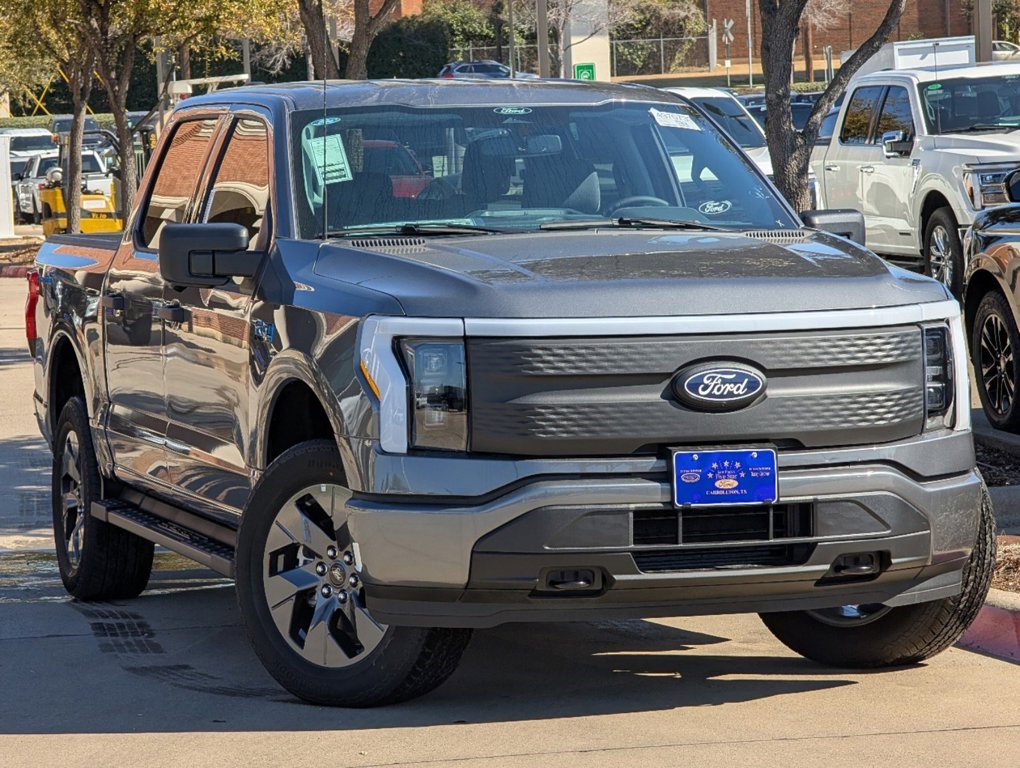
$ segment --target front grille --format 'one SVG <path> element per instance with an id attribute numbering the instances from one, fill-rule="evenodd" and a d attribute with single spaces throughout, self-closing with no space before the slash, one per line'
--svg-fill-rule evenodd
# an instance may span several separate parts
<path id="1" fill-rule="evenodd" d="M 733 568 L 778 567 L 803 565 L 810 557 L 815 544 L 796 544 L 792 545 L 769 545 L 727 548 L 656 550 L 634 552 L 633 557 L 639 570 L 646 573 Z"/>
<path id="2" fill-rule="evenodd" d="M 813 506 L 809 504 L 783 504 L 772 506 L 753 505 L 674 509 L 637 509 L 632 514 L 632 541 L 635 546 L 689 545 L 732 542 L 771 541 L 779 539 L 809 537 L 813 535 Z"/>
<path id="3" fill-rule="evenodd" d="M 536 456 L 620 455 L 658 452 L 662 447 L 733 443 L 767 443 L 812 448 L 870 444 L 908 438 L 921 432 L 923 418 L 924 380 L 920 329 L 912 326 L 890 328 L 783 333 L 691 336 L 521 339 L 469 338 L 467 344 L 470 385 L 471 449 L 478 452 Z M 750 362 L 767 375 L 766 397 L 748 408 L 728 413 L 704 413 L 679 404 L 670 385 L 678 371 L 693 362 L 718 360 Z"/>

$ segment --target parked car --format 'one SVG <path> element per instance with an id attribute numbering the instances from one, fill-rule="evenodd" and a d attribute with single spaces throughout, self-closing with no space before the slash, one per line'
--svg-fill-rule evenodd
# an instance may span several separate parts
<path id="1" fill-rule="evenodd" d="M 448 63 L 440 70 L 438 77 L 446 79 L 456 78 L 493 79 L 511 78 L 511 68 L 499 62 L 491 60 L 479 60 L 477 61 L 460 61 Z M 514 79 L 537 79 L 537 75 L 527 72 L 518 71 L 513 74 Z"/>
<path id="2" fill-rule="evenodd" d="M 12 158 L 28 157 L 41 152 L 48 152 L 55 149 L 52 137 L 47 130 L 40 128 L 9 129 L 0 129 L 0 133 L 11 137 L 10 152 Z"/>
<path id="3" fill-rule="evenodd" d="M 814 107 L 813 103 L 801 101 L 793 101 L 790 105 L 793 124 L 796 130 L 803 130 Z M 749 112 L 764 130 L 767 117 L 767 106 L 764 104 L 748 107 Z"/>
<path id="4" fill-rule="evenodd" d="M 976 384 L 985 416 L 994 428 L 1020 433 L 1020 309 L 1018 289 L 1015 277 L 1020 268 L 1020 204 L 1020 173 L 1014 171 L 1003 180 L 1005 200 L 1010 204 L 991 208 L 978 212 L 964 239 L 964 260 L 967 265 L 963 306 Z"/>
<path id="5" fill-rule="evenodd" d="M 762 127 L 733 95 L 719 89 L 684 87 L 670 87 L 665 90 L 688 99 L 704 111 L 719 124 L 769 178 L 773 178 L 773 169 L 765 134 Z M 817 181 L 813 171 L 809 171 L 809 188 L 812 208 L 817 208 Z"/>
<path id="6" fill-rule="evenodd" d="M 1005 203 L 1004 179 L 1020 162 L 1020 63 L 999 63 L 955 68 L 883 70 L 860 76 L 851 82 L 830 143 L 813 149 L 812 165 L 820 181 L 821 207 L 855 208 L 865 213 L 868 246 L 878 253 L 920 267 L 944 283 L 956 296 L 961 294 L 964 271 L 960 234 L 982 209 Z"/>
<path id="7" fill-rule="evenodd" d="M 146 588 L 155 542 L 235 578 L 240 618 L 258 656 L 278 682 L 306 701 L 348 707 L 391 703 L 429 692 L 452 674 L 474 628 L 521 621 L 595 620 L 724 612 L 758 612 L 773 635 L 803 656 L 840 667 L 894 667 L 918 662 L 951 646 L 977 614 L 989 587 L 994 559 L 994 519 L 974 460 L 962 322 L 958 305 L 936 281 L 897 271 L 844 235 L 862 237 L 860 214 L 828 211 L 795 213 L 705 114 L 673 94 L 606 83 L 387 80 L 235 88 L 186 99 L 171 114 L 124 234 L 54 236 L 40 246 L 25 313 L 39 427 L 53 452 L 53 516 L 57 563 L 65 588 L 79 600 L 128 600 Z M 364 140 L 395 141 L 435 171 L 427 195 L 397 198 L 389 175 L 363 168 Z"/>
<path id="8" fill-rule="evenodd" d="M 1020 45 L 1012 42 L 1004 41 L 993 41 L 992 46 L 992 55 L 993 61 L 1015 60 L 1020 58 Z"/>
<path id="9" fill-rule="evenodd" d="M 16 208 L 15 215 L 22 220 L 37 223 L 41 222 L 41 214 L 42 208 L 39 198 L 39 189 L 45 186 L 47 172 L 51 169 L 59 166 L 58 152 L 53 150 L 44 154 L 37 154 L 25 159 L 23 167 L 20 172 L 12 176 L 15 190 Z"/>

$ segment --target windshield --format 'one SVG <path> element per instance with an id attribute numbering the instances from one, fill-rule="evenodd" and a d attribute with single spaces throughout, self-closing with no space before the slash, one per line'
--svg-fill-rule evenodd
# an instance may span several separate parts
<path id="1" fill-rule="evenodd" d="M 92 154 L 82 154 L 82 173 L 105 173 L 105 169 L 97 156 Z"/>
<path id="2" fill-rule="evenodd" d="M 978 78 L 958 78 L 918 84 L 925 122 L 929 132 L 935 134 L 1008 130 L 1020 127 L 1020 74 Z"/>
<path id="3" fill-rule="evenodd" d="M 700 106 L 744 149 L 759 148 L 766 146 L 766 140 L 763 132 L 757 123 L 734 99 L 726 97 L 699 97 L 692 100 Z"/>
<path id="4" fill-rule="evenodd" d="M 30 135 L 12 136 L 10 146 L 11 151 L 29 151 L 50 150 L 54 149 L 54 144 L 51 136 L 47 134 L 42 134 L 38 135 Z"/>
<path id="5" fill-rule="evenodd" d="M 10 170 L 12 177 L 16 174 L 24 174 L 27 169 L 30 159 L 12 159 L 10 162 Z"/>
<path id="6" fill-rule="evenodd" d="M 640 218 L 732 229 L 795 228 L 798 224 L 739 150 L 694 108 L 676 103 L 618 102 L 599 106 L 370 107 L 294 114 L 291 138 L 298 179 L 294 187 L 300 237 L 309 238 L 373 231 L 451 227 L 527 231 L 557 223 Z M 405 184 L 409 161 L 416 164 L 422 183 Z M 374 162 L 381 150 L 396 164 Z"/>
<path id="7" fill-rule="evenodd" d="M 54 157 L 50 158 L 44 158 L 40 159 L 36 172 L 36 177 L 45 177 L 46 174 L 50 169 L 58 166 L 58 158 Z"/>

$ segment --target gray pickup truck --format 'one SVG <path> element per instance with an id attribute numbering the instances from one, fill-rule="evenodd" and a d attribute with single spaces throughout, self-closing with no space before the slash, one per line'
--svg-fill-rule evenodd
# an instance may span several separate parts
<path id="1" fill-rule="evenodd" d="M 26 326 L 35 365 L 35 407 L 42 432 L 53 447 L 53 510 L 57 554 L 65 588 L 80 600 L 132 598 L 146 588 L 155 542 L 235 578 L 242 621 L 258 656 L 279 683 L 306 701 L 367 707 L 423 695 L 452 674 L 473 629 L 508 623 L 757 611 L 778 640 L 811 659 L 838 666 L 873 667 L 914 663 L 950 646 L 974 617 L 988 588 L 994 553 L 994 521 L 973 456 L 965 349 L 959 307 L 940 283 L 891 267 L 838 233 L 862 233 L 859 214 L 792 211 L 745 155 L 690 103 L 655 89 L 585 83 L 450 81 L 301 84 L 246 88 L 190 99 L 174 110 L 122 236 L 55 236 L 42 245 L 30 284 Z"/>

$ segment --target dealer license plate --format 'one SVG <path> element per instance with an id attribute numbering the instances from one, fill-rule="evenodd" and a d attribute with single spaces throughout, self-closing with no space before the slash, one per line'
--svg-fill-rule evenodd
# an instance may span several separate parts
<path id="1" fill-rule="evenodd" d="M 775 449 L 753 449 L 689 451 L 673 451 L 673 482 L 674 502 L 676 506 L 692 505 L 697 506 L 751 504 L 766 504 L 775 502 L 778 498 L 777 459 Z"/>

